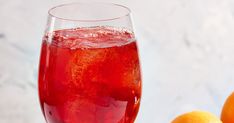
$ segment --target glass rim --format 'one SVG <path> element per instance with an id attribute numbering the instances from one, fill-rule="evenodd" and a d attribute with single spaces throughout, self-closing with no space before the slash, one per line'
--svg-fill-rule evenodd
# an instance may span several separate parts
<path id="1" fill-rule="evenodd" d="M 126 17 L 130 15 L 131 14 L 131 10 L 127 7 L 126 6 L 114 3 L 102 2 L 75 2 L 71 3 L 68 3 L 57 5 L 53 7 L 48 10 L 48 15 L 55 18 L 62 20 L 69 21 L 85 22 L 97 22 L 112 21 L 120 19 L 124 17 Z M 95 19 L 77 19 L 67 18 L 59 17 L 59 16 L 52 13 L 52 11 L 58 9 L 58 8 L 67 6 L 71 5 L 75 5 L 75 4 L 79 5 L 83 4 L 90 5 L 96 5 L 94 4 L 99 5 L 97 4 L 102 5 L 106 5 L 120 7 L 123 9 L 127 10 L 126 13 L 125 13 L 120 16 L 115 17 L 111 18 Z"/>

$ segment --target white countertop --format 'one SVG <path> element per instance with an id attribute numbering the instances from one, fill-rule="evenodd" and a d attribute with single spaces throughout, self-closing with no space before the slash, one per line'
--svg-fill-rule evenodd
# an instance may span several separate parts
<path id="1" fill-rule="evenodd" d="M 142 66 L 143 80 L 143 95 L 141 107 L 136 123 L 168 123 L 177 115 L 184 112 L 198 109 L 210 111 L 219 116 L 222 105 L 225 99 L 234 89 L 234 0 L 105 0 L 126 5 L 130 7 L 132 11 L 140 52 Z M 0 123 L 45 123 L 44 119 L 40 110 L 37 91 L 37 71 L 41 40 L 45 26 L 47 11 L 52 6 L 70 1 L 68 0 L 0 0 L 0 100 Z"/>

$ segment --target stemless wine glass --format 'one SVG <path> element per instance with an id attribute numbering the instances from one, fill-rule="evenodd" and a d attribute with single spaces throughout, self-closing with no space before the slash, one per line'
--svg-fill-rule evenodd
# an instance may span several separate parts
<path id="1" fill-rule="evenodd" d="M 138 112 L 141 96 L 141 78 L 136 40 L 134 35 L 130 15 L 130 10 L 126 7 L 120 5 L 107 3 L 73 3 L 57 6 L 49 10 L 48 22 L 42 44 L 39 71 L 39 95 L 41 107 L 47 123 L 133 123 Z"/>

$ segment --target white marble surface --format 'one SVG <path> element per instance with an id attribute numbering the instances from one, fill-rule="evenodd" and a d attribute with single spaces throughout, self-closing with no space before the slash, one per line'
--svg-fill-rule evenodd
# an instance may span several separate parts
<path id="1" fill-rule="evenodd" d="M 128 6 L 132 9 L 138 40 L 140 51 L 143 75 L 143 96 L 141 108 L 136 123 L 168 123 L 177 115 L 183 112 L 198 109 L 210 111 L 219 116 L 222 105 L 225 99 L 234 89 L 234 0 L 98 0 L 103 1 L 119 3 Z M 70 0 L 0 0 L 0 123 L 45 123 L 39 107 L 37 91 L 37 70 L 41 39 L 45 26 L 47 11 L 49 8 L 55 5 L 68 2 L 75 2 Z"/>

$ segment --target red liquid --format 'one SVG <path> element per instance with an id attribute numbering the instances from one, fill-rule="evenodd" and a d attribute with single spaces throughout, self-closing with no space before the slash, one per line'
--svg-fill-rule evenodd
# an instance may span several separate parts
<path id="1" fill-rule="evenodd" d="M 119 30 L 109 27 L 93 27 L 91 28 L 83 28 L 60 30 L 46 35 L 43 42 L 42 47 L 39 72 L 39 93 L 42 110 L 48 123 L 133 123 L 137 115 L 140 103 L 141 93 L 141 83 L 139 63 L 137 49 L 132 33 L 123 30 Z"/>

